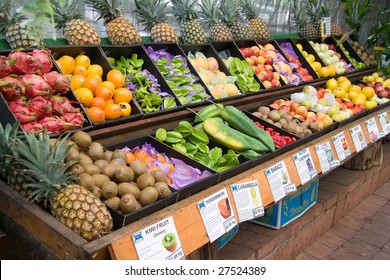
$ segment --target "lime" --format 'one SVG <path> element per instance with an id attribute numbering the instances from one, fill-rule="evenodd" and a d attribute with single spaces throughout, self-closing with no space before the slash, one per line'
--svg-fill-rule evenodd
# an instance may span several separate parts
<path id="1" fill-rule="evenodd" d="M 157 129 L 156 133 L 155 133 L 157 140 L 162 141 L 160 142 L 164 142 L 166 139 L 166 130 L 162 128 L 158 128 L 160 129 Z"/>

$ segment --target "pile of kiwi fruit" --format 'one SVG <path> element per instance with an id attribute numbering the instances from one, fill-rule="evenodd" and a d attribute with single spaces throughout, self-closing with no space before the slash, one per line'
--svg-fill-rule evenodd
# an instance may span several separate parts
<path id="1" fill-rule="evenodd" d="M 353 48 L 356 52 L 361 58 L 368 67 L 377 65 L 377 62 L 374 54 L 370 53 L 369 52 L 365 50 L 364 46 L 357 41 L 351 40 L 353 39 L 348 39 L 348 42 Z"/>
<path id="2" fill-rule="evenodd" d="M 130 213 L 142 208 L 142 207 L 153 203 L 170 195 L 172 192 L 167 183 L 168 179 L 162 170 L 155 170 L 149 172 L 146 164 L 138 160 L 128 163 L 126 152 L 120 149 L 112 151 L 107 150 L 99 143 L 91 139 L 90 135 L 82 131 L 77 131 L 71 138 L 70 143 L 72 147 L 64 160 L 67 162 L 72 160 L 76 162 L 70 169 L 77 177 L 76 183 L 86 188 L 103 201 L 109 207 L 124 214 Z"/>
<path id="3" fill-rule="evenodd" d="M 291 133 L 301 138 L 316 132 L 319 131 L 319 127 L 317 123 L 313 122 L 302 121 L 288 114 L 285 110 L 281 109 L 280 110 L 272 109 L 267 106 L 260 106 L 256 111 L 251 114 L 255 115 L 255 116 Z"/>

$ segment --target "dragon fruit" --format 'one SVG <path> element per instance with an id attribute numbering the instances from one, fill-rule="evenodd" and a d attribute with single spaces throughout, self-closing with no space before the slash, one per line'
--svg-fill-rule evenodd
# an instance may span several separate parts
<path id="1" fill-rule="evenodd" d="M 51 94 L 52 89 L 51 88 L 49 84 L 40 76 L 35 74 L 26 74 L 22 76 L 21 75 L 20 79 L 25 86 L 25 92 L 26 96 L 30 98 L 34 98 L 36 96 L 40 96 L 49 97 Z"/>
<path id="2" fill-rule="evenodd" d="M 41 124 L 37 122 L 29 122 L 31 123 L 22 124 L 21 126 L 24 131 L 28 132 L 39 133 L 43 132 L 44 128 L 45 127 Z"/>
<path id="3" fill-rule="evenodd" d="M 36 114 L 38 118 L 39 119 L 51 116 L 53 112 L 52 105 L 50 101 L 46 99 L 41 96 L 37 96 L 31 99 L 30 100 L 32 109 Z"/>
<path id="4" fill-rule="evenodd" d="M 66 97 L 57 95 L 54 95 L 50 97 L 49 101 L 51 102 L 53 110 L 56 114 L 61 115 L 68 113 L 78 113 L 80 112 L 80 108 L 76 108 L 71 104 L 77 104 L 77 102 L 73 102 L 68 100 Z"/>
<path id="5" fill-rule="evenodd" d="M 8 59 L 15 59 L 15 62 L 12 64 L 11 69 L 12 67 L 12 72 L 18 75 L 33 73 L 37 72 L 36 62 L 36 58 L 25 52 L 19 51 L 13 51 L 8 55 Z"/>
<path id="6" fill-rule="evenodd" d="M 40 120 L 39 123 L 43 125 L 47 130 L 50 133 L 61 133 L 68 130 L 72 130 L 76 128 L 81 127 L 81 125 L 68 122 L 67 122 L 63 120 L 57 116 L 52 116 L 54 117 L 46 117 Z"/>
<path id="7" fill-rule="evenodd" d="M 70 88 L 70 82 L 68 78 L 64 75 L 56 71 L 51 71 L 51 72 L 44 74 L 43 77 L 46 81 L 51 87 L 53 91 L 52 93 L 55 94 L 63 94 L 69 92 Z"/>
<path id="8" fill-rule="evenodd" d="M 76 126 L 81 127 L 83 124 L 85 119 L 81 113 L 66 113 L 60 117 L 63 121 L 74 124 L 74 126 Z"/>
<path id="9" fill-rule="evenodd" d="M 19 104 L 16 102 L 10 102 L 9 105 L 10 109 L 13 113 L 15 115 L 16 119 L 20 120 L 21 124 L 25 124 L 27 123 L 36 121 L 38 118 L 37 119 L 37 114 L 29 107 Z"/>
<path id="10" fill-rule="evenodd" d="M 45 48 L 46 49 L 39 50 L 41 49 L 35 49 L 31 52 L 27 53 L 30 55 L 35 58 L 35 65 L 36 71 L 33 72 L 40 75 L 47 73 L 52 69 L 53 65 L 51 58 L 50 59 L 51 52 L 50 50 Z"/>
<path id="11" fill-rule="evenodd" d="M 12 73 L 12 69 L 11 66 L 15 63 L 15 59 L 8 59 L 8 57 L 1 55 L 0 56 L 0 78 L 3 78 L 7 76 Z"/>
<path id="12" fill-rule="evenodd" d="M 1 79 L 0 80 L 0 91 L 8 102 L 14 101 L 20 98 L 20 97 L 24 95 L 25 91 L 25 87 L 23 83 L 17 79 L 10 76 L 8 76 Z"/>

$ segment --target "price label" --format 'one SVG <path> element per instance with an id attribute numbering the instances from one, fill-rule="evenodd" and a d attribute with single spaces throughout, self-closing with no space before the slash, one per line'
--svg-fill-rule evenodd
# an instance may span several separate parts
<path id="1" fill-rule="evenodd" d="M 286 166 L 284 161 L 282 161 L 266 169 L 265 172 L 268 181 L 275 201 L 276 202 L 286 196 L 290 193 L 296 190 L 296 186 L 292 183 Z"/>
<path id="2" fill-rule="evenodd" d="M 321 37 L 326 37 L 331 36 L 331 17 L 323 17 L 321 20 Z"/>
<path id="3" fill-rule="evenodd" d="M 228 197 L 226 189 L 220 191 L 196 203 L 200 213 L 208 235 L 210 242 L 214 241 L 237 225 L 236 218 L 232 209 L 230 201 Z"/>
<path id="4" fill-rule="evenodd" d="M 185 259 L 185 255 L 182 248 L 178 233 L 175 226 L 174 221 L 172 216 L 167 218 L 144 229 L 132 235 L 133 242 L 135 246 L 139 260 L 174 260 Z"/>
<path id="5" fill-rule="evenodd" d="M 356 152 L 359 152 L 367 146 L 367 145 L 362 129 L 360 125 L 358 125 L 350 129 L 350 133 L 355 146 Z"/>
<path id="6" fill-rule="evenodd" d="M 323 143 L 316 146 L 315 147 L 317 155 L 318 156 L 322 172 L 323 173 L 325 173 L 337 166 L 339 165 L 339 161 L 335 159 L 329 141 Z"/>
<path id="7" fill-rule="evenodd" d="M 264 210 L 257 180 L 235 184 L 230 185 L 238 214 L 240 222 L 253 219 L 258 217 L 264 215 Z"/>
<path id="8" fill-rule="evenodd" d="M 380 136 L 379 131 L 375 117 L 374 117 L 365 121 L 366 126 L 372 143 L 378 140 Z"/>
<path id="9" fill-rule="evenodd" d="M 390 123 L 389 116 L 387 112 L 385 112 L 378 115 L 378 117 L 379 121 L 381 125 L 382 129 L 384 135 L 388 135 L 390 132 Z"/>
<path id="10" fill-rule="evenodd" d="M 299 175 L 302 186 L 303 185 L 308 182 L 317 175 L 317 171 L 314 166 L 313 161 L 309 148 L 306 148 L 293 155 L 293 159 Z"/>
<path id="11" fill-rule="evenodd" d="M 332 136 L 332 141 L 335 147 L 339 160 L 339 161 L 343 161 L 346 158 L 351 155 L 344 131 L 341 132 L 333 137 Z"/>

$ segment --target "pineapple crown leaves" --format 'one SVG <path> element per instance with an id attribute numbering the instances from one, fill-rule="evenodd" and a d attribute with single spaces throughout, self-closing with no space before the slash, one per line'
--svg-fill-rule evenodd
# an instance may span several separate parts
<path id="1" fill-rule="evenodd" d="M 238 0 L 221 0 L 221 3 L 220 8 L 222 12 L 222 21 L 229 26 L 233 25 L 235 23 L 240 20 L 240 12 L 241 8 Z"/>
<path id="2" fill-rule="evenodd" d="M 178 21 L 181 23 L 191 20 L 198 19 L 198 16 L 196 12 L 196 7 L 197 1 L 193 0 L 172 0 L 172 7 L 174 16 L 176 16 Z"/>
<path id="3" fill-rule="evenodd" d="M 28 132 L 24 132 L 24 140 L 17 138 L 13 148 L 18 152 L 19 157 L 15 159 L 17 163 L 23 166 L 24 170 L 22 170 L 24 176 L 28 178 L 29 183 L 25 184 L 25 188 L 32 188 L 30 199 L 37 202 L 42 202 L 46 205 L 64 187 L 72 183 L 76 180 L 76 176 L 71 172 L 67 170 L 76 162 L 72 161 L 64 162 L 64 158 L 72 147 L 68 143 L 69 134 L 64 137 L 60 140 L 57 140 L 55 144 L 51 146 L 50 141 L 49 134 L 46 132 L 38 134 Z"/>
<path id="4" fill-rule="evenodd" d="M 295 0 L 291 3 L 292 7 L 293 13 L 292 19 L 294 23 L 297 28 L 303 28 L 308 22 L 307 18 L 308 18 L 306 7 L 306 6 L 308 3 L 308 1 Z"/>
<path id="5" fill-rule="evenodd" d="M 260 1 L 252 0 L 240 0 L 239 3 L 241 5 L 243 14 L 248 20 L 258 18 L 260 15 L 261 7 L 261 3 Z"/>
<path id="6" fill-rule="evenodd" d="M 208 23 L 209 26 L 212 26 L 218 24 L 222 22 L 221 19 L 222 16 L 220 6 L 220 0 L 215 0 L 217 1 L 211 0 L 201 0 L 199 4 L 198 4 L 200 8 L 199 14 L 202 20 L 203 20 Z"/>
<path id="7" fill-rule="evenodd" d="M 66 23 L 70 22 L 72 20 L 76 19 L 80 19 L 84 20 L 84 15 L 79 6 L 77 1 L 61 0 L 49 0 L 53 8 L 55 25 L 56 29 L 59 30 L 65 27 Z"/>
<path id="8" fill-rule="evenodd" d="M 18 136 L 19 137 L 20 137 L 19 132 L 19 122 L 16 122 L 12 125 L 8 123 L 5 127 L 5 129 L 0 123 L 0 153 L 4 158 L 0 160 L 0 164 L 7 164 L 8 160 L 5 157 L 13 158 L 18 156 L 13 147 Z M 0 174 L 0 178 L 1 177 L 5 178 L 6 174 Z M 4 170 L 0 167 L 0 171 Z"/>
<path id="9" fill-rule="evenodd" d="M 151 31 L 154 25 L 161 23 L 166 23 L 167 21 L 166 8 L 169 2 L 164 2 L 161 0 L 135 0 L 136 8 L 135 12 L 138 16 L 138 21 L 143 24 L 147 31 Z"/>
<path id="10" fill-rule="evenodd" d="M 4 35 L 9 27 L 10 27 L 26 20 L 27 19 L 26 15 L 22 13 L 22 8 L 21 6 L 17 6 L 15 1 L 9 0 L 3 0 L 1 4 L 0 5 L 0 34 Z"/>
<path id="11" fill-rule="evenodd" d="M 123 12 L 123 10 L 121 6 L 121 1 L 119 0 L 85 0 L 85 3 L 91 6 L 94 10 L 98 12 L 99 16 L 98 15 L 97 20 L 103 19 L 105 24 L 106 24 L 111 21 L 122 16 Z"/>

